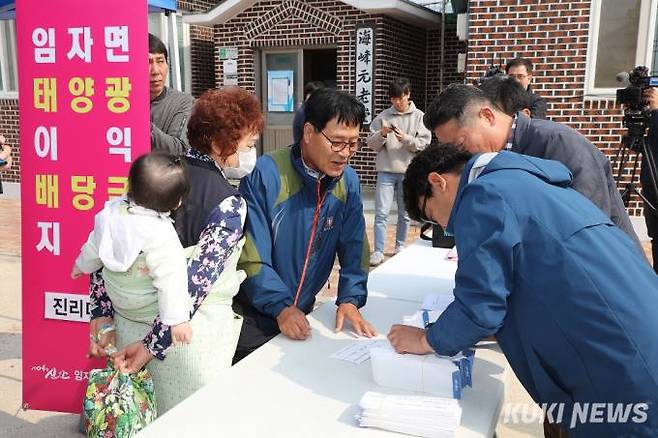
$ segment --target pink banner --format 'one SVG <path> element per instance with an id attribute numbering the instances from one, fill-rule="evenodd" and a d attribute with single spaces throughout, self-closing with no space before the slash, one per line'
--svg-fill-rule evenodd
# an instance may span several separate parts
<path id="1" fill-rule="evenodd" d="M 25 408 L 79 413 L 89 368 L 105 366 L 102 361 L 89 361 L 84 358 L 88 347 L 88 279 L 71 280 L 69 275 L 74 261 L 93 226 L 93 218 L 108 199 L 125 191 L 129 166 L 133 159 L 150 150 L 149 94 L 148 87 L 147 0 L 115 0 L 97 3 L 86 0 L 17 0 L 17 8 L 21 165 L 22 244 L 23 400 Z"/>

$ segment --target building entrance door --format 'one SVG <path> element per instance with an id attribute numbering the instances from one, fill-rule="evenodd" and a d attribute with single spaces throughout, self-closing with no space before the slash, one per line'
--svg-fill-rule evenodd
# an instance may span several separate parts
<path id="1" fill-rule="evenodd" d="M 322 81 L 327 86 L 336 86 L 336 49 L 293 49 L 291 50 L 267 50 L 261 52 L 260 87 L 260 95 L 266 118 L 266 124 L 263 134 L 263 154 L 292 145 L 292 125 L 295 111 L 303 104 L 303 88 L 306 83 L 312 81 Z"/>

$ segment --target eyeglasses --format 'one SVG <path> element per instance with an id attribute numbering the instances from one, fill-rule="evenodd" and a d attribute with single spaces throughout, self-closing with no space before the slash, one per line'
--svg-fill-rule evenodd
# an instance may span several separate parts
<path id="1" fill-rule="evenodd" d="M 508 76 L 518 80 L 521 80 L 529 76 L 528 74 L 524 74 L 521 73 L 517 74 L 508 74 Z"/>
<path id="2" fill-rule="evenodd" d="M 360 138 L 352 142 L 338 141 L 334 141 L 329 138 L 322 130 L 318 131 L 324 136 L 326 140 L 330 142 L 332 151 L 336 152 L 340 152 L 347 147 L 350 153 L 355 153 L 360 149 L 361 143 Z"/>
<path id="3" fill-rule="evenodd" d="M 439 225 L 437 222 L 429 218 L 426 213 L 426 208 L 427 200 L 432 196 L 431 187 L 429 184 L 426 186 L 422 207 L 420 213 L 420 219 L 425 223 L 433 225 Z"/>

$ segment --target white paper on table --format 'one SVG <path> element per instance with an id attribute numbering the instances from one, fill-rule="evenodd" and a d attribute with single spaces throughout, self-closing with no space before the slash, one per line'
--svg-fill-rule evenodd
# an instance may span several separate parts
<path id="1" fill-rule="evenodd" d="M 389 344 L 388 340 L 382 339 L 370 339 L 368 340 L 357 341 L 341 349 L 330 356 L 330 358 L 342 360 L 356 364 L 360 364 L 369 359 L 370 359 L 370 348 Z"/>
<path id="2" fill-rule="evenodd" d="M 421 309 L 437 311 L 440 315 L 448 306 L 448 305 L 454 301 L 454 294 L 428 294 L 425 298 L 421 306 Z"/>
<path id="3" fill-rule="evenodd" d="M 447 398 L 409 395 L 391 395 L 373 392 L 368 392 L 360 399 L 359 406 L 363 411 L 356 417 L 361 427 L 373 427 L 425 437 L 453 437 L 460 423 L 462 410 L 457 400 Z"/>
<path id="4" fill-rule="evenodd" d="M 370 352 L 372 372 L 375 383 L 382 386 L 427 393 L 441 397 L 456 398 L 461 398 L 462 381 L 460 368 L 449 358 L 444 358 L 433 354 L 421 355 L 397 353 L 386 340 L 386 344 L 371 348 Z"/>

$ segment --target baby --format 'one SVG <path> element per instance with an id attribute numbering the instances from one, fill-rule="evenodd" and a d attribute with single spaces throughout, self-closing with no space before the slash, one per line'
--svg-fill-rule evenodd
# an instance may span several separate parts
<path id="1" fill-rule="evenodd" d="M 171 327 L 172 340 L 174 344 L 190 342 L 192 334 L 190 320 L 192 302 L 187 290 L 187 265 L 184 251 L 169 215 L 171 211 L 179 207 L 189 192 L 189 180 L 185 164 L 179 157 L 159 152 L 154 152 L 140 157 L 132 164 L 129 174 L 129 190 L 127 196 L 108 201 L 101 212 L 96 215 L 94 228 L 74 264 L 71 275 L 74 279 L 102 268 L 106 283 L 107 294 L 115 311 L 121 314 L 123 309 L 130 310 L 143 308 L 157 301 L 161 323 Z"/>

